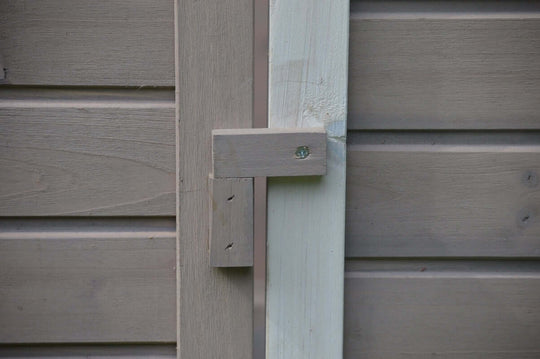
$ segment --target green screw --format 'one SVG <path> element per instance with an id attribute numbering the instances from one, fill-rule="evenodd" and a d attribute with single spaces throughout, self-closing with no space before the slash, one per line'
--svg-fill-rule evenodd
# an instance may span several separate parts
<path id="1" fill-rule="evenodd" d="M 299 146 L 298 148 L 297 146 L 295 153 L 295 157 L 298 159 L 306 159 L 310 154 L 310 150 L 308 146 Z"/>

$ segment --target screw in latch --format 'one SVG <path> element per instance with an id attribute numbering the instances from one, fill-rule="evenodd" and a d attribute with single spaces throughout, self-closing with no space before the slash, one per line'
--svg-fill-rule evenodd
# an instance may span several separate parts
<path id="1" fill-rule="evenodd" d="M 310 150 L 308 146 L 299 146 L 298 148 L 297 146 L 295 153 L 295 157 L 298 159 L 306 159 L 310 154 Z"/>

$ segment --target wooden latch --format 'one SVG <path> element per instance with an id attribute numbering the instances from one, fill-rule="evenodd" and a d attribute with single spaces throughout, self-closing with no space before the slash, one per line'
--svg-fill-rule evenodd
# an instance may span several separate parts
<path id="1" fill-rule="evenodd" d="M 304 176 L 318 176 L 326 174 L 326 131 L 322 129 L 276 129 L 260 128 L 258 129 L 221 129 L 212 131 L 213 155 L 212 161 L 213 171 L 209 177 L 210 199 L 210 265 L 216 267 L 244 267 L 253 265 L 253 177 Z"/>

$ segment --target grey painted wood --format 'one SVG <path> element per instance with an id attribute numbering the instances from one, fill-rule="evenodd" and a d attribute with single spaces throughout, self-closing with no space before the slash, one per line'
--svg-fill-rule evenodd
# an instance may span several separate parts
<path id="1" fill-rule="evenodd" d="M 246 128 L 252 126 L 253 46 L 253 2 L 249 0 L 204 0 L 196 2 L 177 0 L 175 17 L 177 34 L 176 57 L 177 72 L 176 83 L 177 109 L 177 204 L 177 231 L 178 327 L 177 333 L 178 357 L 182 359 L 200 358 L 245 359 L 252 357 L 253 276 L 251 268 L 214 268 L 209 265 L 208 251 L 209 215 L 207 178 L 211 170 L 212 145 L 211 130 L 217 128 Z"/>
<path id="2" fill-rule="evenodd" d="M 538 264 L 531 266 L 530 271 L 504 272 L 504 264 L 499 262 L 499 272 L 433 271 L 425 268 L 414 271 L 371 271 L 347 272 L 345 283 L 345 358 L 385 359 L 400 358 L 438 358 L 483 359 L 538 358 L 540 354 L 540 279 Z"/>
<path id="3" fill-rule="evenodd" d="M 7 69 L 7 82 L 11 84 L 30 85 L 165 86 L 174 86 L 174 59 L 173 2 L 168 0 L 148 1 L 144 0 L 96 1 L 72 0 L 48 0 L 44 1 L 2 0 L 0 4 L 0 51 L 4 59 L 4 65 Z"/>
<path id="4" fill-rule="evenodd" d="M 49 87 L 19 86 L 0 86 L 0 108 L 59 108 L 68 107 L 137 108 L 174 108 L 174 90 L 169 88 L 142 88 L 136 89 L 112 88 L 76 87 Z"/>
<path id="5" fill-rule="evenodd" d="M 0 221 L 0 316 L 2 324 L 0 328 L 0 343 L 165 342 L 175 342 L 175 260 L 174 219 L 76 219 L 5 219 Z"/>
<path id="6" fill-rule="evenodd" d="M 58 345 L 4 346 L 0 347 L 0 357 L 4 359 L 33 359 L 37 358 L 58 359 L 171 359 L 176 358 L 176 348 L 175 344 L 162 344 L 158 345 L 154 344 L 147 345 L 141 344 L 126 344 L 122 345 Z"/>
<path id="7" fill-rule="evenodd" d="M 471 257 L 538 257 L 540 253 L 540 221 L 538 221 L 540 197 L 539 185 L 540 163 L 540 146 L 390 145 L 350 145 L 348 155 L 347 182 L 347 223 L 346 256 L 351 257 L 402 256 Z"/>
<path id="8" fill-rule="evenodd" d="M 424 273 L 428 274 L 447 273 L 474 273 L 500 275 L 520 275 L 534 273 L 540 273 L 540 262 L 535 258 L 528 259 L 524 258 L 507 258 L 503 260 L 499 258 L 477 260 L 479 258 L 429 258 L 367 258 L 361 259 L 355 258 L 351 258 L 345 261 L 345 272 L 393 273 L 397 272 L 410 273 Z"/>
<path id="9" fill-rule="evenodd" d="M 436 145 L 448 145 L 458 149 L 462 146 L 495 146 L 502 149 L 508 146 L 534 146 L 540 144 L 540 131 L 536 130 L 489 131 L 467 130 L 435 130 L 429 131 L 421 130 L 417 131 L 413 130 L 405 131 L 381 130 L 383 131 L 349 131 L 347 137 L 347 142 L 349 146 L 362 145 L 423 145 L 429 147 Z"/>
<path id="10" fill-rule="evenodd" d="M 323 128 L 305 129 L 259 129 L 221 130 L 213 130 L 213 173 L 215 177 L 254 177 L 299 176 L 322 175 L 326 174 L 326 132 Z M 306 158 L 303 154 L 306 149 L 309 153 Z"/>
<path id="11" fill-rule="evenodd" d="M 58 96 L 47 99 L 47 94 L 23 100 L 6 99 L 4 105 L 0 110 L 0 196 L 0 215 L 7 216 L 94 215 L 175 215 L 174 114 L 173 104 L 164 100 L 135 99 L 123 100 L 121 95 L 103 96 L 92 93 L 89 100 L 80 94 L 64 99 Z"/>
<path id="12" fill-rule="evenodd" d="M 484 17 L 490 15 L 500 17 L 504 15 L 521 16 L 531 15 L 531 12 L 540 12 L 540 3 L 524 0 L 504 1 L 490 0 L 476 1 L 472 2 L 467 0 L 454 0 L 450 1 L 442 0 L 410 0 L 406 1 L 394 0 L 356 0 L 351 3 L 351 12 L 355 13 L 355 16 L 401 17 L 409 15 L 418 17 L 420 14 L 424 17 L 435 16 L 457 16 Z"/>
<path id="13" fill-rule="evenodd" d="M 448 14 L 416 14 L 404 19 L 402 14 L 376 13 L 364 18 L 362 13 L 352 13 L 350 32 L 349 93 L 349 114 L 348 127 L 354 129 L 538 129 L 540 125 L 537 114 L 540 110 L 540 69 L 537 65 L 540 60 L 540 13 L 534 12 L 525 16 L 521 13 L 501 15 L 481 13 L 468 18 L 452 17 Z"/>
<path id="14" fill-rule="evenodd" d="M 210 204 L 210 264 L 215 267 L 248 267 L 253 265 L 254 231 L 254 209 L 253 178 L 225 178 L 215 179 L 209 176 Z"/>

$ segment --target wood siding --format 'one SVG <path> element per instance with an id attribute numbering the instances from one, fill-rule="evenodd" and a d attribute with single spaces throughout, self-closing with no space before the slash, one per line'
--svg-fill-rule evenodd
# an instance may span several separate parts
<path id="1" fill-rule="evenodd" d="M 122 0 L 118 1 L 98 0 L 94 1 L 74 0 L 47 0 L 41 1 L 5 0 L 0 3 L 0 53 L 3 57 L 6 70 L 5 82 L 14 85 L 127 86 L 174 86 L 174 62 L 173 1 L 165 0 Z"/>
<path id="2" fill-rule="evenodd" d="M 174 133 L 174 104 L 172 100 L 167 101 L 169 92 L 163 92 L 163 99 L 156 99 L 152 91 L 146 91 L 149 96 L 130 96 L 129 91 L 35 91 L 0 91 L 0 96 L 6 95 L 0 102 L 0 144 L 2 173 L 0 177 L 0 216 L 99 215 L 174 215 L 175 198 L 174 159 L 175 138 Z"/>
<path id="3" fill-rule="evenodd" d="M 540 128 L 540 122 L 537 115 L 540 97 L 540 15 L 522 19 L 518 16 L 505 18 L 475 17 L 466 19 L 442 17 L 438 18 L 384 18 L 362 17 L 360 13 L 352 13 L 351 18 L 350 57 L 349 68 L 349 129 L 523 129 Z"/>
<path id="4" fill-rule="evenodd" d="M 0 2 L 0 55 L 5 71 L 0 89 L 0 357 L 175 358 L 176 326 L 175 219 L 174 30 L 174 1 L 122 0 L 118 1 L 9 0 Z"/>
<path id="5" fill-rule="evenodd" d="M 373 262 L 354 261 L 348 268 L 346 277 L 345 354 L 346 358 L 450 358 L 484 359 L 537 358 L 540 351 L 540 343 L 538 339 L 540 332 L 540 266 L 538 262 L 478 262 L 418 260 L 414 261 L 379 261 Z"/>
<path id="6" fill-rule="evenodd" d="M 4 346 L 0 347 L 0 356 L 4 359 L 24 359 L 49 358 L 90 359 L 172 359 L 176 358 L 176 346 L 173 344 L 152 344 L 146 345 L 142 344 L 120 345 L 82 345 L 43 345 L 21 346 Z"/>
<path id="7" fill-rule="evenodd" d="M 352 257 L 434 257 L 444 256 L 465 257 L 540 257 L 540 248 L 538 240 L 540 236 L 540 189 L 538 175 L 540 171 L 540 146 L 492 146 L 485 148 L 481 146 L 417 145 L 349 145 L 347 221 L 347 256 Z"/>
<path id="8" fill-rule="evenodd" d="M 4 324 L 0 327 L 0 343 L 139 342 L 175 342 L 175 300 L 175 219 L 104 219 L 90 220 L 82 219 L 0 219 L 0 296 L 1 300 L 0 315 Z"/>
<path id="9" fill-rule="evenodd" d="M 540 71 L 540 13 L 537 5 L 520 2 L 422 2 L 361 1 L 352 5 L 349 70 L 349 87 L 345 309 L 345 358 L 424 358 L 481 359 L 538 358 L 540 354 L 540 268 L 537 260 L 540 256 L 540 177 Z"/>

